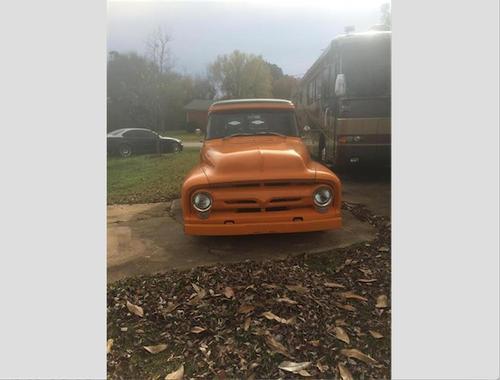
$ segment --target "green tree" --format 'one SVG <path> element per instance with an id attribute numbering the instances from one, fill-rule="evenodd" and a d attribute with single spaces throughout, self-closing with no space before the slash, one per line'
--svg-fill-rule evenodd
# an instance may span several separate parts
<path id="1" fill-rule="evenodd" d="M 271 76 L 273 82 L 278 80 L 281 79 L 284 75 L 282 69 L 277 65 L 266 61 L 266 65 L 269 67 Z"/>
<path id="2" fill-rule="evenodd" d="M 193 99 L 205 99 L 209 100 L 214 98 L 216 94 L 216 90 L 211 82 L 208 78 L 197 75 L 192 80 L 192 95 Z"/>
<path id="3" fill-rule="evenodd" d="M 146 59 L 135 53 L 121 54 L 117 52 L 110 52 L 108 57 L 107 78 L 107 126 L 108 130 L 130 127 L 137 127 L 154 128 L 154 116 L 152 113 L 152 96 L 149 84 L 147 80 L 147 74 L 150 69 L 150 62 Z"/>
<path id="4" fill-rule="evenodd" d="M 288 75 L 283 75 L 282 77 L 272 82 L 273 87 L 272 92 L 274 98 L 287 99 L 291 99 L 298 85 L 299 80 L 292 76 Z"/>
<path id="5" fill-rule="evenodd" d="M 223 98 L 257 98 L 268 97 L 272 95 L 272 80 L 270 70 L 268 64 L 259 56 L 248 54 L 235 50 L 231 54 L 218 56 L 216 60 L 208 67 L 209 76 L 218 93 Z"/>
<path id="6" fill-rule="evenodd" d="M 210 99 L 214 97 L 215 90 L 207 78 L 184 75 L 174 72 L 172 62 L 173 60 L 168 48 L 170 37 L 159 28 L 147 37 L 144 57 L 134 52 L 125 54 L 113 51 L 108 54 L 107 96 L 107 108 L 108 132 L 119 128 L 136 127 L 148 128 L 161 132 L 183 128 L 185 119 L 184 105 L 194 98 Z"/>

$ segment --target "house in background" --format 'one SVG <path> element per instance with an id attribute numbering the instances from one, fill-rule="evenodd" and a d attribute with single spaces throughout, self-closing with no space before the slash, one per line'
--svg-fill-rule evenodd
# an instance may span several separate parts
<path id="1" fill-rule="evenodd" d="M 199 128 L 205 130 L 208 119 L 208 110 L 210 106 L 214 101 L 212 100 L 198 99 L 194 99 L 183 108 L 186 112 L 186 123 L 189 129 L 193 129 Z"/>

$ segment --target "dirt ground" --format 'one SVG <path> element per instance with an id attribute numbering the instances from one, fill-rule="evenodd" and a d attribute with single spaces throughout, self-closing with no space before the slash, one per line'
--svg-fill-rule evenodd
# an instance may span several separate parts
<path id="1" fill-rule="evenodd" d="M 191 237 L 183 234 L 178 205 L 175 201 L 163 203 L 109 206 L 107 215 L 108 227 L 108 255 L 107 259 L 108 283 L 130 276 L 152 274 L 173 269 L 184 269 L 219 263 L 233 263 L 248 260 L 262 260 L 284 258 L 291 255 L 318 253 L 349 246 L 356 243 L 367 242 L 374 239 L 376 231 L 374 227 L 357 219 L 351 213 L 343 212 L 344 227 L 337 231 L 275 235 L 262 235 L 239 237 Z M 374 215 L 390 217 L 390 179 L 387 173 L 364 171 L 359 173 L 340 175 L 343 186 L 343 200 L 352 203 L 365 205 Z"/>

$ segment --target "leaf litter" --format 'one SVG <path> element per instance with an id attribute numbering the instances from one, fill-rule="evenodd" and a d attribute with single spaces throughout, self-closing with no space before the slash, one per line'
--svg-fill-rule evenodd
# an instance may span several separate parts
<path id="1" fill-rule="evenodd" d="M 194 268 L 186 271 L 172 270 L 166 273 L 125 279 L 108 285 L 108 337 L 114 344 L 108 348 L 108 379 L 145 378 L 163 379 L 202 378 L 339 378 L 345 380 L 360 378 L 390 379 L 390 307 L 386 294 L 390 294 L 390 255 L 384 254 L 377 256 L 381 247 L 390 247 L 390 225 L 387 218 L 372 215 L 364 206 L 344 202 L 343 209 L 352 213 L 359 219 L 377 227 L 377 236 L 368 246 L 363 243 L 321 254 L 261 262 L 247 261 L 239 263 Z"/>

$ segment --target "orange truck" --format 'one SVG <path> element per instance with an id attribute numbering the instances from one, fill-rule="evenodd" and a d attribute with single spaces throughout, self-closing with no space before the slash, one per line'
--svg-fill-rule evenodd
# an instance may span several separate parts
<path id="1" fill-rule="evenodd" d="M 181 200 L 185 233 L 189 235 L 240 235 L 274 233 L 288 233 L 337 229 L 341 227 L 341 184 L 337 176 L 326 167 L 312 160 L 300 137 L 293 103 L 287 100 L 271 99 L 242 99 L 216 102 L 210 106 L 206 134 L 200 154 L 200 163 L 188 173 L 182 186 Z"/>

